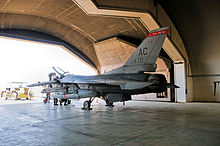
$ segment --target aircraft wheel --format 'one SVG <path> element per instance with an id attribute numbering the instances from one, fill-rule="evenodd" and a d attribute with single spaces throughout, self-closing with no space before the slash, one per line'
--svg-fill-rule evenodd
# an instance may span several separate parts
<path id="1" fill-rule="evenodd" d="M 68 99 L 65 99 L 64 102 L 64 106 L 68 105 Z"/>
<path id="2" fill-rule="evenodd" d="M 86 100 L 83 104 L 83 109 L 90 109 L 91 103 L 90 101 Z"/>

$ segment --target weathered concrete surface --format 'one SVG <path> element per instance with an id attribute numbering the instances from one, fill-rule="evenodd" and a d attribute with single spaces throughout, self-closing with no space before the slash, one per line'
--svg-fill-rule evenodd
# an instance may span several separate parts
<path id="1" fill-rule="evenodd" d="M 96 43 L 94 43 L 94 47 L 99 63 L 101 67 L 101 73 L 107 72 L 111 70 L 115 69 L 122 66 L 131 56 L 134 52 L 136 50 L 137 46 L 122 40 L 116 37 L 109 39 Z"/>
<path id="2" fill-rule="evenodd" d="M 81 110 L 81 105 L 82 101 L 76 101 L 74 106 L 58 106 L 56 107 L 51 104 L 44 104 L 40 102 L 21 104 L 10 104 L 0 105 L 0 145 L 220 145 L 220 117 L 220 104 L 214 103 L 189 103 L 185 104 L 148 102 L 143 102 L 135 101 L 127 102 L 124 107 L 120 102 L 113 108 L 105 107 L 103 102 L 99 101 L 97 104 L 95 99 L 92 111 L 87 111 Z"/>

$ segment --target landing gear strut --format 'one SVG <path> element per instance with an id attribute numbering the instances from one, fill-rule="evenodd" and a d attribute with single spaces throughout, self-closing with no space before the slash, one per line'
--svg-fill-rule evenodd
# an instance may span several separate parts
<path id="1" fill-rule="evenodd" d="M 104 106 L 114 107 L 113 103 L 106 102 L 106 105 Z"/>
<path id="2" fill-rule="evenodd" d="M 84 101 L 83 106 L 82 110 L 83 109 L 88 110 L 92 110 L 91 105 L 92 101 L 96 98 L 94 97 L 92 97 L 88 100 Z"/>
<path id="3" fill-rule="evenodd" d="M 102 98 L 105 100 L 106 104 L 105 106 L 112 107 L 114 107 L 113 103 L 111 103 L 109 102 L 107 97 Z"/>

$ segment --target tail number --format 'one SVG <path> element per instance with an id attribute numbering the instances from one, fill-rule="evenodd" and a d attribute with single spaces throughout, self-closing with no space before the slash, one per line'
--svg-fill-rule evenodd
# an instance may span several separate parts
<path id="1" fill-rule="evenodd" d="M 132 64 L 139 64 L 143 63 L 143 58 L 135 58 L 134 60 L 133 58 Z"/>

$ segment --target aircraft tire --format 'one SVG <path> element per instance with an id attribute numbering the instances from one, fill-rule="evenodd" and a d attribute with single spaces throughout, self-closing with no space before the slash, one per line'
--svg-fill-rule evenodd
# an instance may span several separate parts
<path id="1" fill-rule="evenodd" d="M 86 100 L 85 102 L 84 100 L 83 107 L 85 109 L 90 109 L 91 103 L 90 101 Z"/>

